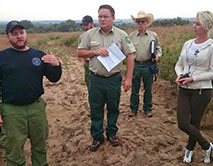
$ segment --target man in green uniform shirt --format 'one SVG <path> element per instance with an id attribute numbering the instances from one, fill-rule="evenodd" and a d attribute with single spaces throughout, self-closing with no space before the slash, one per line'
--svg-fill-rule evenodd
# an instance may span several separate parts
<path id="1" fill-rule="evenodd" d="M 14 20 L 8 23 L 6 27 L 6 36 L 12 47 L 0 51 L 0 80 L 2 84 L 2 99 L 1 114 L 3 122 L 2 137 L 1 139 L 3 148 L 5 149 L 6 153 L 7 166 L 25 166 L 26 164 L 24 152 L 24 145 L 28 137 L 31 143 L 31 156 L 32 166 L 46 166 L 48 165 L 46 157 L 47 149 L 46 141 L 48 136 L 48 124 L 45 110 L 46 104 L 44 100 L 40 97 L 44 92 L 42 83 L 44 75 L 50 82 L 56 82 L 60 79 L 62 71 L 60 63 L 52 53 L 47 55 L 42 51 L 27 46 L 27 34 L 25 28 L 22 23 Z"/>
<path id="2" fill-rule="evenodd" d="M 147 14 L 143 11 L 139 11 L 136 19 L 132 16 L 133 21 L 134 21 L 138 28 L 138 30 L 134 32 L 132 32 L 129 36 L 135 47 L 137 51 L 136 50 L 135 57 L 135 61 L 133 74 L 132 85 L 132 90 L 130 100 L 130 105 L 131 111 L 129 116 L 131 117 L 136 115 L 139 107 L 139 93 L 141 82 L 142 78 L 144 89 L 143 110 L 148 117 L 152 117 L 152 91 L 153 75 L 150 69 L 150 68 L 152 64 L 152 59 L 150 51 L 150 42 L 155 40 L 156 44 L 156 50 L 155 61 L 157 62 L 162 53 L 159 40 L 157 34 L 147 29 L 148 26 L 152 24 L 153 20 L 153 15 L 151 14 Z"/>
<path id="3" fill-rule="evenodd" d="M 78 57 L 83 58 L 90 58 L 89 64 L 90 74 L 89 98 L 91 117 L 91 134 L 93 138 L 93 142 L 89 149 L 92 151 L 96 151 L 100 145 L 104 142 L 104 131 L 103 127 L 104 111 L 104 105 L 107 104 L 107 117 L 106 136 L 113 146 L 117 146 L 120 144 L 118 139 L 116 135 L 118 128 L 116 124 L 119 114 L 119 106 L 121 90 L 121 86 L 122 78 L 121 74 L 122 68 L 122 62 L 115 66 L 112 70 L 108 72 L 102 64 L 97 58 L 99 56 L 106 57 L 110 55 L 107 50 L 114 42 L 127 57 L 127 64 L 126 77 L 123 83 L 124 90 L 127 91 L 131 88 L 133 67 L 134 65 L 134 55 L 135 49 L 128 37 L 127 33 L 113 26 L 113 23 L 115 19 L 115 12 L 113 8 L 109 5 L 101 5 L 98 11 L 98 15 L 99 27 L 94 28 L 86 32 L 84 36 L 82 41 L 78 47 Z"/>
<path id="4" fill-rule="evenodd" d="M 82 39 L 85 34 L 86 30 L 87 31 L 92 28 L 94 27 L 94 25 L 92 17 L 88 15 L 87 15 L 83 17 L 82 21 L 81 26 L 83 26 L 85 32 L 84 33 L 81 34 L 78 41 L 78 45 L 79 45 Z M 85 81 L 88 89 L 89 86 L 89 58 L 85 58 L 87 59 L 84 58 L 84 78 Z"/>
<path id="5" fill-rule="evenodd" d="M 0 110 L 0 133 L 1 133 L 2 122 L 3 122 L 1 117 L 1 110 Z M 0 101 L 1 102 L 1 101 Z M 1 104 L 1 103 L 0 104 Z"/>

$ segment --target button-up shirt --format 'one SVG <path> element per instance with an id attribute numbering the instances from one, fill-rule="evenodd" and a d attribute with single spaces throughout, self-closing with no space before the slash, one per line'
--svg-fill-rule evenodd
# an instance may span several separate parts
<path id="1" fill-rule="evenodd" d="M 135 60 L 138 61 L 142 62 L 151 59 L 150 47 L 150 43 L 153 39 L 156 43 L 156 55 L 158 55 L 160 57 L 162 55 L 162 51 L 160 45 L 160 43 L 158 37 L 156 33 L 148 30 L 146 30 L 145 34 L 141 36 L 138 31 L 132 32 L 129 36 L 135 47 L 136 51 L 135 56 Z"/>
<path id="2" fill-rule="evenodd" d="M 80 44 L 79 43 L 78 49 L 85 49 L 92 50 L 102 48 L 108 48 L 114 43 L 117 45 L 124 54 L 126 57 L 130 54 L 135 52 L 135 49 L 126 32 L 113 26 L 110 32 L 106 34 L 102 31 L 100 27 L 96 27 L 87 31 L 83 37 Z M 90 58 L 89 64 L 89 68 L 92 72 L 102 76 L 106 76 L 107 77 L 113 75 L 114 73 L 121 72 L 122 70 L 122 62 L 120 63 L 114 68 L 109 72 L 106 69 L 97 58 L 97 56 L 92 56 L 94 57 Z"/>

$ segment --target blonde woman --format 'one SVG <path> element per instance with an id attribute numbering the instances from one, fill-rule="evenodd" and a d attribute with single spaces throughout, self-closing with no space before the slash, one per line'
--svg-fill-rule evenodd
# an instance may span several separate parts
<path id="1" fill-rule="evenodd" d="M 186 42 L 183 47 L 178 61 L 175 67 L 176 74 L 178 75 L 176 82 L 179 86 L 179 90 L 177 110 L 177 115 L 178 127 L 183 131 L 189 136 L 183 161 L 189 163 L 192 161 L 193 155 L 193 151 L 197 142 L 200 145 L 204 152 L 205 157 L 203 162 L 207 163 L 211 162 L 211 155 L 213 152 L 213 144 L 208 141 L 204 137 L 200 132 L 200 123 L 205 110 L 211 98 L 212 92 L 213 69 L 213 40 L 209 38 L 209 33 L 211 33 L 213 26 L 213 14 L 208 11 L 201 11 L 203 12 L 198 12 L 193 25 L 193 31 L 196 37 Z"/>

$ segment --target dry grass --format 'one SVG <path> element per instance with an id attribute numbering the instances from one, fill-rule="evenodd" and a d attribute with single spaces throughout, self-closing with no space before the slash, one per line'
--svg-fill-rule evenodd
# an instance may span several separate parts
<path id="1" fill-rule="evenodd" d="M 65 32 L 67 33 L 59 32 L 56 32 L 52 33 L 48 33 L 32 34 L 28 34 L 28 42 L 31 43 L 35 43 L 41 40 L 47 39 L 47 38 L 60 36 L 61 37 L 70 37 L 74 35 L 80 36 L 79 35 L 83 32 Z M 0 50 L 3 49 L 10 47 L 10 45 L 8 41 L 5 36 L 6 35 L 0 35 Z"/>
<path id="2" fill-rule="evenodd" d="M 152 27 L 148 28 L 148 29 L 157 33 L 159 37 L 160 36 L 162 35 L 162 36 L 169 33 L 177 33 L 182 34 L 187 32 L 192 31 L 192 26 L 190 23 L 189 25 L 181 26 L 164 27 Z M 136 28 L 131 28 L 126 31 L 128 34 L 138 29 Z"/>
<path id="3" fill-rule="evenodd" d="M 181 26 L 165 27 L 157 27 L 151 28 L 149 29 L 155 32 L 160 36 L 163 36 L 169 33 L 174 33 L 183 34 L 188 32 L 192 32 L 192 26 L 191 24 L 189 25 Z"/>
<path id="4" fill-rule="evenodd" d="M 192 26 L 190 23 L 189 25 L 181 26 L 165 27 L 155 27 L 147 28 L 150 30 L 156 32 L 159 38 L 161 45 L 166 45 L 171 44 L 171 41 L 168 41 L 167 36 L 171 36 L 170 35 L 178 37 L 179 36 L 181 36 L 185 34 L 191 34 L 192 36 Z M 126 31 L 129 34 L 134 31 L 138 29 L 136 28 L 131 28 Z"/>
<path id="5" fill-rule="evenodd" d="M 1 42 L 0 46 L 0 50 L 6 48 L 10 46 L 5 36 L 4 35 L 0 35 L 0 44 Z"/>
<path id="6" fill-rule="evenodd" d="M 192 25 L 187 25 L 185 26 L 164 27 L 160 27 L 148 28 L 151 30 L 157 33 L 159 37 L 161 44 L 164 45 L 164 41 L 166 45 L 167 43 L 166 39 L 165 41 L 165 36 L 169 34 L 186 34 L 191 32 L 192 34 Z M 80 36 L 79 35 L 83 32 L 65 32 L 67 33 L 59 32 L 52 32 L 50 33 L 30 34 L 28 34 L 28 39 L 29 43 L 34 43 L 39 41 L 42 40 L 46 39 L 50 37 L 58 37 L 56 36 L 65 37 L 70 37 L 74 35 Z M 10 47 L 10 45 L 7 40 L 6 41 L 5 35 L 0 35 L 0 40 L 1 46 L 0 44 L 0 49 L 4 49 Z M 136 28 L 131 28 L 126 31 L 128 34 L 136 30 Z"/>

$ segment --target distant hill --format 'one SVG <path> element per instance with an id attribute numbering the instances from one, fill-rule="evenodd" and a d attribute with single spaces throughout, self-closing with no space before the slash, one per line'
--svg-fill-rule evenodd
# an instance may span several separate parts
<path id="1" fill-rule="evenodd" d="M 65 20 L 32 20 L 31 22 L 34 24 L 60 24 L 62 22 L 67 21 Z M 117 19 L 116 18 L 115 23 L 132 23 L 132 19 Z M 0 25 L 4 25 L 8 23 L 10 21 L 4 20 L 0 20 Z M 193 22 L 194 20 L 194 18 L 183 18 L 181 19 L 187 20 Z M 169 19 L 173 19 L 171 18 L 157 18 L 154 20 L 160 20 Z M 77 23 L 81 23 L 81 20 L 72 20 L 75 21 Z M 98 20 L 94 20 L 94 23 L 97 24 L 98 24 Z"/>
<path id="2" fill-rule="evenodd" d="M 26 28 L 29 34 L 30 33 L 38 33 L 57 32 L 67 32 L 80 31 L 82 30 L 81 21 L 82 20 L 31 20 L 33 21 L 25 20 L 21 20 L 21 21 Z M 178 26 L 189 24 L 195 19 L 193 18 L 182 18 L 178 17 L 176 18 L 161 18 L 155 19 L 153 24 L 150 26 L 154 27 L 159 26 L 165 27 Z M 114 25 L 124 30 L 128 29 L 129 28 L 136 27 L 132 19 L 116 19 L 113 25 Z M 5 29 L 6 25 L 9 21 L 4 20 L 0 21 L 0 35 L 5 34 Z M 98 20 L 94 20 L 95 27 L 96 26 L 98 26 Z"/>
<path id="3" fill-rule="evenodd" d="M 32 20 L 34 21 L 30 21 L 34 24 L 58 24 L 67 20 Z M 10 21 L 0 20 L 0 24 L 3 24 L 4 25 L 8 23 Z"/>

